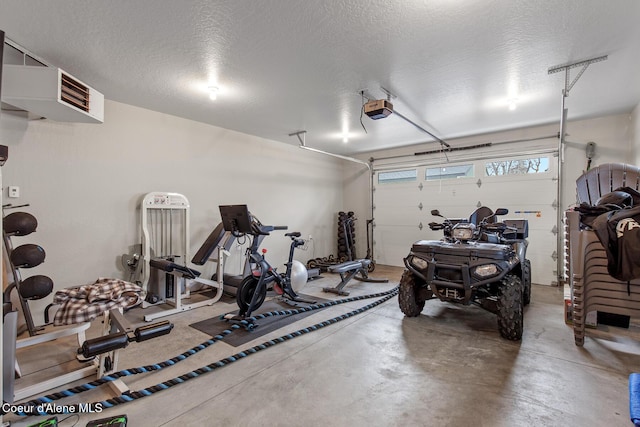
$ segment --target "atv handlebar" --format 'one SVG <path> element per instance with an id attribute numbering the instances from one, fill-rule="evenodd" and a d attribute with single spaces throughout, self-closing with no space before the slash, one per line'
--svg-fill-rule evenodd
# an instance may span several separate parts
<path id="1" fill-rule="evenodd" d="M 485 229 L 486 231 L 495 232 L 501 232 L 505 231 L 507 227 L 506 224 L 502 223 L 492 223 L 490 224 L 480 224 L 480 227 Z"/>

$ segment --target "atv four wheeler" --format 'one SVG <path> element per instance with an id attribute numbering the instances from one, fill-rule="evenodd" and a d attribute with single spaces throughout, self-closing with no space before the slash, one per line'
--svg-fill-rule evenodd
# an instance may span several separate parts
<path id="1" fill-rule="evenodd" d="M 502 337 L 511 340 L 520 340 L 523 333 L 523 307 L 531 301 L 531 266 L 526 257 L 528 230 L 528 220 L 508 220 L 497 222 L 496 217 L 508 214 L 508 209 L 497 209 L 495 213 L 487 207 L 480 207 L 468 219 L 446 219 L 437 210 L 430 211 L 432 215 L 444 218 L 442 223 L 429 223 L 431 230 L 443 230 L 444 238 L 440 240 L 422 240 L 413 244 L 411 251 L 404 261 L 406 268 L 399 285 L 399 307 L 407 317 L 419 316 L 427 299 L 438 298 L 442 301 L 467 305 L 474 303 L 491 312 L 497 314 L 499 331 Z"/>

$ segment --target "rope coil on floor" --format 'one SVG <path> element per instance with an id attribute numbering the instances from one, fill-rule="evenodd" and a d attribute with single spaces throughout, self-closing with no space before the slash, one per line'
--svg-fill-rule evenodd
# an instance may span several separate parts
<path id="1" fill-rule="evenodd" d="M 350 312 L 265 342 L 187 373 L 174 378 L 138 391 L 128 391 L 117 397 L 88 404 L 93 405 L 99 404 L 104 408 L 108 408 L 142 398 L 164 390 L 222 367 L 265 349 L 362 313 L 385 302 L 395 296 L 398 292 L 398 286 L 388 291 L 326 302 L 293 309 L 273 311 L 257 315 L 233 325 L 219 334 L 177 356 L 160 363 L 122 370 L 105 376 L 97 380 L 78 386 L 31 400 L 20 405 L 26 408 L 34 408 L 34 413 L 22 412 L 15 412 L 17 416 L 50 415 L 45 412 L 39 412 L 36 408 L 40 405 L 45 404 L 81 393 L 126 376 L 156 371 L 176 364 L 222 340 L 234 331 L 254 321 L 274 316 L 285 315 L 293 315 L 354 301 L 381 297 L 380 299 Z"/>

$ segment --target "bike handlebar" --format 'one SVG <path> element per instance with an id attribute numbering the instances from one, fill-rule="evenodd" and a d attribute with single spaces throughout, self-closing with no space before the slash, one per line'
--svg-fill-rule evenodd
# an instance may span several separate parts
<path id="1" fill-rule="evenodd" d="M 287 230 L 289 226 L 278 226 L 260 225 L 256 225 L 253 229 L 253 235 L 269 235 L 270 232 L 276 230 Z"/>

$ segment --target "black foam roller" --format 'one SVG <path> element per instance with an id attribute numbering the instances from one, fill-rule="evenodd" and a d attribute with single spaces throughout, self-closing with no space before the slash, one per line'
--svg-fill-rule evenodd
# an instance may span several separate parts
<path id="1" fill-rule="evenodd" d="M 136 342 L 140 342 L 170 333 L 174 325 L 167 320 L 149 325 L 147 325 L 137 328 L 134 332 Z"/>
<path id="2" fill-rule="evenodd" d="M 124 348 L 128 345 L 128 337 L 126 333 L 122 332 L 99 337 L 85 341 L 77 352 L 87 359 L 101 354 Z"/>

